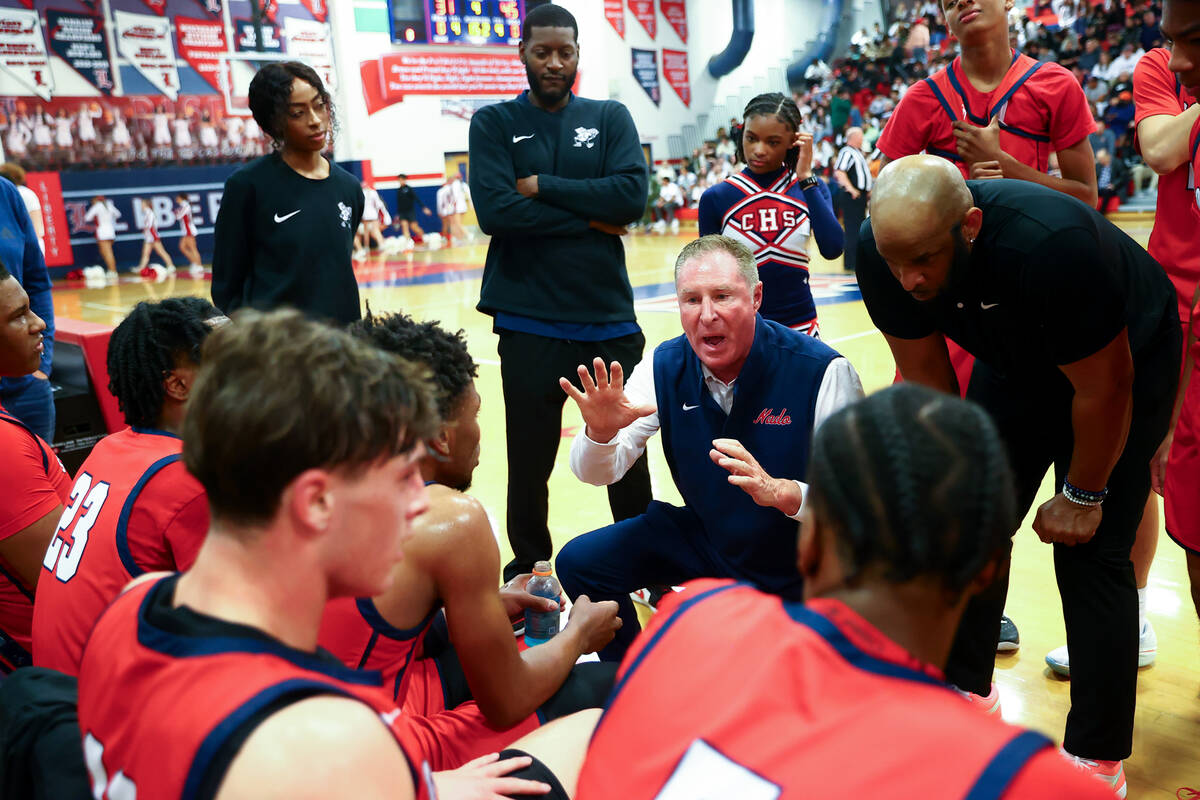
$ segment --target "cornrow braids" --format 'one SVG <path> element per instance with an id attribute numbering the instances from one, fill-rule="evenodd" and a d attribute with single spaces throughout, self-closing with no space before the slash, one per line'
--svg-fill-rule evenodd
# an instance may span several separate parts
<path id="1" fill-rule="evenodd" d="M 744 164 L 746 160 L 743 150 L 743 138 L 746 124 L 752 116 L 773 116 L 781 122 L 790 127 L 793 134 L 799 131 L 802 118 L 797 105 L 790 97 L 778 92 L 773 92 L 759 95 L 750 100 L 743 113 L 742 125 L 735 137 L 736 158 Z M 798 163 L 799 147 L 792 147 L 787 150 L 784 161 L 788 169 L 794 172 Z"/>
<path id="2" fill-rule="evenodd" d="M 432 372 L 432 382 L 435 387 L 438 412 L 443 420 L 450 419 L 472 381 L 477 376 L 477 366 L 468 352 L 464 331 L 451 333 L 440 327 L 438 321 L 418 322 L 403 313 L 373 315 L 368 305 L 368 313 L 364 318 L 351 324 L 347 329 L 354 337 L 370 342 L 380 349 L 426 367 Z"/>
<path id="3" fill-rule="evenodd" d="M 107 350 L 107 367 L 109 374 L 109 389 L 117 399 L 127 425 L 142 427 L 152 427 L 158 425 L 166 395 L 164 379 L 180 359 L 198 363 L 201 346 L 211 329 L 206 320 L 220 316 L 220 312 L 208 301 L 198 297 L 166 298 L 156 302 L 140 302 L 114 330 Z"/>
<path id="4" fill-rule="evenodd" d="M 1004 448 L 991 419 L 977 405 L 907 382 L 888 388 L 838 412 L 826 421 L 815 436 L 809 467 L 809 498 L 815 517 L 831 527 L 851 583 L 873 567 L 887 580 L 900 583 L 919 577 L 937 576 L 949 590 L 959 595 L 1005 544 L 1018 524 L 1012 475 Z"/>

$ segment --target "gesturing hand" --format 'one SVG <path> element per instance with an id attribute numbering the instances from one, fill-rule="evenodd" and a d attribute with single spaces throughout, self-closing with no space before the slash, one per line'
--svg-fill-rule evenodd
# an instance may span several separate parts
<path id="1" fill-rule="evenodd" d="M 1102 506 L 1083 506 L 1070 501 L 1060 492 L 1037 509 L 1032 528 L 1044 543 L 1059 543 L 1070 546 L 1089 542 L 1094 535 L 1102 518 Z"/>
<path id="2" fill-rule="evenodd" d="M 811 167 L 813 152 L 813 134 L 805 132 L 797 132 L 796 137 L 792 145 L 799 148 L 799 152 L 795 172 L 796 176 L 799 180 L 803 180 L 811 176 Z"/>
<path id="3" fill-rule="evenodd" d="M 999 141 L 999 121 L 997 116 L 992 118 L 986 127 L 980 127 L 963 120 L 958 120 L 953 123 L 953 131 L 956 138 L 958 155 L 966 162 L 971 163 L 986 161 L 1001 162 L 1002 152 Z"/>
<path id="4" fill-rule="evenodd" d="M 584 391 L 577 390 L 565 376 L 559 379 L 560 386 L 577 403 L 585 423 L 587 436 L 597 443 L 609 443 L 620 430 L 640 418 L 654 413 L 657 409 L 652 405 L 635 406 L 630 402 L 623 389 L 623 373 L 620 364 L 614 360 L 610 365 L 611 379 L 602 358 L 596 357 L 593 362 L 595 381 L 584 364 L 576 368 Z"/>
<path id="5" fill-rule="evenodd" d="M 791 516 L 798 512 L 802 501 L 801 489 L 793 480 L 772 478 L 738 440 L 721 438 L 713 441 L 714 449 L 710 451 L 710 458 L 719 466 L 727 470 L 730 474 L 728 481 L 746 492 L 758 505 L 775 508 Z"/>
<path id="6" fill-rule="evenodd" d="M 993 179 L 998 179 L 1004 177 L 1000 163 L 997 161 L 983 161 L 970 164 L 970 177 L 972 180 Z"/>
<path id="7" fill-rule="evenodd" d="M 529 756 L 500 760 L 497 752 L 476 759 L 454 770 L 434 773 L 433 777 L 438 797 L 442 800 L 501 800 L 510 795 L 545 795 L 552 789 L 548 784 L 519 778 L 504 777 L 515 770 L 529 766 L 533 762 Z"/>

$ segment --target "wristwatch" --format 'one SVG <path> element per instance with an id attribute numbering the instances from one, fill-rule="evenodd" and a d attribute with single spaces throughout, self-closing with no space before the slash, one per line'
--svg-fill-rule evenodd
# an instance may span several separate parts
<path id="1" fill-rule="evenodd" d="M 806 178 L 799 182 L 799 187 L 802 191 L 810 187 L 814 186 L 818 184 L 818 179 L 814 176 L 811 175 L 807 178 Z"/>

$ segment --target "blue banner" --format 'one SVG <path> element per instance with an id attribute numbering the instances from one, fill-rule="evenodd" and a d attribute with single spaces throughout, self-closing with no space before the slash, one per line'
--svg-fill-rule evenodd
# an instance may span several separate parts
<path id="1" fill-rule="evenodd" d="M 659 105 L 661 98 L 656 50 L 647 50 L 635 48 L 631 48 L 632 74 L 655 105 Z"/>

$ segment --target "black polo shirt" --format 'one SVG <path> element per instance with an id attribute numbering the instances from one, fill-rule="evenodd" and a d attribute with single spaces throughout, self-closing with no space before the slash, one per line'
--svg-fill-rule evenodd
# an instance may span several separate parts
<path id="1" fill-rule="evenodd" d="M 966 274 L 952 287 L 930 301 L 918 301 L 904 290 L 876 249 L 869 219 L 863 223 L 858 246 L 857 280 L 869 314 L 880 331 L 897 338 L 918 339 L 940 331 L 983 362 L 1007 376 L 1034 375 L 1096 354 L 1127 326 L 1134 360 L 1178 321 L 1172 284 L 1159 264 L 1142 247 L 1089 206 L 1073 198 L 1031 182 L 1003 179 L 966 182 L 984 216 Z"/>

